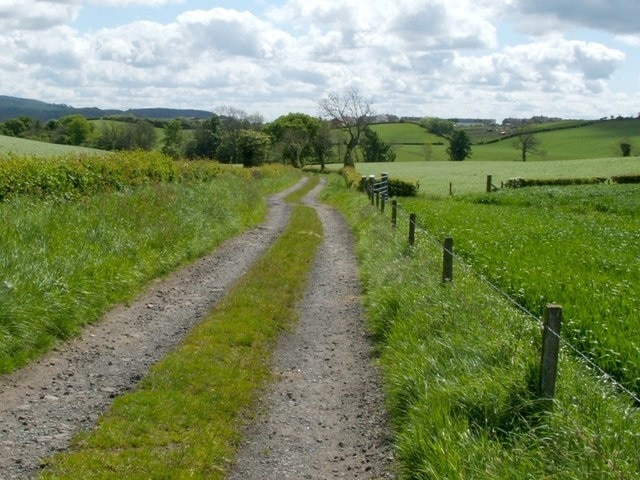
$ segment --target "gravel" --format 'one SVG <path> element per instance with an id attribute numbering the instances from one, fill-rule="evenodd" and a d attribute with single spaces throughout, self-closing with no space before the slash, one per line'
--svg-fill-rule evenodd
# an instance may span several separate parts
<path id="1" fill-rule="evenodd" d="M 301 307 L 301 321 L 296 331 L 283 335 L 272 363 L 279 379 L 263 396 L 257 422 L 245 432 L 246 443 L 242 447 L 230 479 L 257 479 L 394 478 L 390 472 L 392 458 L 378 372 L 373 364 L 372 348 L 363 328 L 363 316 L 353 242 L 340 214 L 315 202 L 317 188 L 305 200 L 317 210 L 323 223 L 325 238 L 315 264 L 309 288 Z M 101 321 L 85 328 L 80 336 L 59 345 L 48 354 L 17 372 L 0 377 L 0 479 L 24 479 L 37 475 L 43 459 L 66 448 L 72 436 L 80 431 L 91 429 L 115 397 L 134 388 L 152 365 L 164 357 L 246 271 L 287 226 L 291 208 L 282 198 L 299 185 L 269 198 L 269 215 L 263 224 L 221 245 L 214 253 L 155 283 L 131 304 L 119 306 L 107 313 Z"/>

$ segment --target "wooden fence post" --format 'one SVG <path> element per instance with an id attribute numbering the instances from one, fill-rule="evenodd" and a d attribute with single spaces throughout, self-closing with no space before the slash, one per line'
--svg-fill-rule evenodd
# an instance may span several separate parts
<path id="1" fill-rule="evenodd" d="M 551 407 L 554 396 L 557 373 L 557 367 L 559 350 L 560 332 L 562 320 L 562 306 L 554 304 L 547 304 L 545 311 L 542 335 L 542 347 L 539 382 L 539 397 L 547 402 L 547 407 Z"/>
<path id="2" fill-rule="evenodd" d="M 415 243 L 415 233 L 416 219 L 416 215 L 415 213 L 411 213 L 409 217 L 409 238 L 408 236 L 409 243 L 412 247 Z"/>
<path id="3" fill-rule="evenodd" d="M 486 184 L 486 192 L 491 194 L 493 186 L 492 185 L 492 175 L 487 175 Z"/>
<path id="4" fill-rule="evenodd" d="M 453 240 L 450 236 L 444 239 L 443 254 L 443 274 L 442 279 L 443 283 L 452 282 L 453 280 Z"/>
<path id="5" fill-rule="evenodd" d="M 380 201 L 380 212 L 383 213 L 384 213 L 385 209 L 385 204 L 386 202 L 385 197 L 383 194 Z"/>
<path id="6" fill-rule="evenodd" d="M 370 199 L 371 205 L 374 205 L 374 199 L 373 194 L 374 196 L 374 191 L 375 175 L 369 175 L 367 182 L 367 191 Z"/>
<path id="7" fill-rule="evenodd" d="M 392 209 L 391 218 L 392 226 L 395 228 L 397 225 L 397 200 L 393 198 L 392 203 Z"/>

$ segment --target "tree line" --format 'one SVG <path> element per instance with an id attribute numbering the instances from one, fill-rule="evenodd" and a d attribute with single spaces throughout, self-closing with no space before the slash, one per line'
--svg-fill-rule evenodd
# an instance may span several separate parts
<path id="1" fill-rule="evenodd" d="M 225 163 L 241 163 L 247 166 L 259 165 L 268 162 L 281 162 L 300 168 L 310 163 L 318 164 L 324 169 L 325 164 L 341 157 L 350 166 L 356 161 L 375 162 L 395 160 L 395 153 L 390 145 L 384 143 L 376 132 L 369 127 L 369 119 L 345 115 L 342 122 L 332 118 L 315 117 L 302 113 L 288 113 L 266 124 L 258 113 L 250 114 L 234 107 L 221 107 L 208 119 L 186 119 L 160 120 L 140 119 L 125 116 L 108 118 L 98 122 L 91 121 L 81 115 L 68 115 L 56 120 L 43 121 L 24 116 L 0 122 L 0 134 L 52 143 L 91 147 L 109 151 L 161 149 L 165 154 L 174 158 L 209 159 Z M 354 130 L 352 118 L 358 126 Z M 369 113 L 366 106 L 362 113 Z"/>
<path id="2" fill-rule="evenodd" d="M 93 122 L 76 114 L 45 122 L 24 116 L 0 122 L 0 134 L 62 144 L 85 146 L 112 151 L 160 148 L 164 153 L 174 158 L 209 159 L 225 163 L 241 163 L 248 167 L 270 162 L 280 162 L 301 168 L 310 163 L 317 164 L 323 169 L 328 162 L 341 161 L 346 166 L 354 166 L 357 161 L 372 162 L 395 161 L 395 153 L 392 145 L 386 144 L 371 126 L 375 118 L 371 99 L 362 96 L 356 88 L 348 88 L 343 91 L 330 93 L 318 102 L 320 115 L 316 117 L 302 113 L 288 113 L 266 124 L 259 113 L 250 114 L 234 107 L 220 107 L 207 119 L 193 119 L 153 120 L 122 116 L 104 119 L 100 122 Z M 419 123 L 426 130 L 441 137 L 449 143 L 446 150 L 450 160 L 461 161 L 472 155 L 471 141 L 464 129 L 457 129 L 451 120 L 426 117 Z M 522 128 L 513 147 L 520 150 L 524 162 L 528 153 L 539 153 L 539 143 L 533 133 Z"/>

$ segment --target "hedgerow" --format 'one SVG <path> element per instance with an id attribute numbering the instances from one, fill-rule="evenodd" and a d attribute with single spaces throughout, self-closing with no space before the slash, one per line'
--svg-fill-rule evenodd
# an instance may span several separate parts
<path id="1" fill-rule="evenodd" d="M 274 165 L 255 170 L 242 169 L 207 161 L 176 161 L 158 152 L 140 152 L 123 152 L 101 156 L 90 156 L 82 155 L 63 157 L 40 158 L 27 156 L 0 156 L 0 202 L 21 195 L 29 195 L 41 198 L 72 199 L 102 193 L 122 190 L 131 187 L 168 182 L 208 181 L 218 176 L 224 171 L 249 178 L 257 176 L 263 178 L 280 176 L 283 166 Z"/>

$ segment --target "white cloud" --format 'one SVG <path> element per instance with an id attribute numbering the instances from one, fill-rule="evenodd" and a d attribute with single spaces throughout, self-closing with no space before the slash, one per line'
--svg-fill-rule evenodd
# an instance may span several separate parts
<path id="1" fill-rule="evenodd" d="M 640 2 L 633 0 L 592 0 L 580 2 L 573 0 L 513 0 L 513 6 L 522 13 L 526 15 L 543 15 L 564 23 L 622 34 L 636 34 L 640 32 Z"/>
<path id="2" fill-rule="evenodd" d="M 5 32 L 20 30 L 45 30 L 52 27 L 69 23 L 78 17 L 79 7 L 76 2 L 60 3 L 53 1 L 22 1 L 18 2 L 9 0 L 0 0 L 0 31 Z"/>
<path id="3" fill-rule="evenodd" d="M 190 11 L 179 16 L 177 21 L 184 35 L 195 48 L 201 51 L 215 51 L 230 55 L 238 55 L 248 57 L 271 58 L 276 56 L 291 43 L 291 39 L 288 35 L 256 17 L 252 13 L 219 8 L 215 8 L 207 11 Z"/>
<path id="4" fill-rule="evenodd" d="M 162 106 L 212 109 L 220 105 L 233 105 L 250 112 L 259 110 L 269 118 L 294 110 L 317 114 L 317 101 L 329 91 L 356 85 L 364 95 L 373 97 L 379 112 L 415 115 L 510 117 L 515 111 L 560 115 L 560 108 L 596 117 L 598 104 L 608 104 L 615 114 L 638 99 L 638 93 L 611 93 L 612 84 L 632 78 L 637 82 L 637 69 L 631 71 L 628 45 L 640 45 L 639 34 L 601 35 L 598 41 L 566 39 L 567 18 L 561 7 L 566 3 L 542 1 L 539 14 L 528 13 L 534 3 L 521 0 L 378 0 L 366 8 L 360 0 L 291 0 L 278 7 L 270 7 L 266 14 L 223 8 L 187 10 L 168 20 L 131 20 L 113 28 L 92 28 L 86 32 L 73 28 L 75 18 L 93 5 L 120 6 L 119 15 L 132 5 L 152 7 L 180 3 L 172 0 L 0 1 L 0 82 L 1 93 L 69 104 L 119 108 Z M 537 33 L 553 33 L 522 43 L 522 37 L 509 38 L 508 44 L 498 30 L 514 19 Z M 135 19 L 156 9 L 135 8 Z M 587 21 L 576 15 L 573 24 Z"/>

